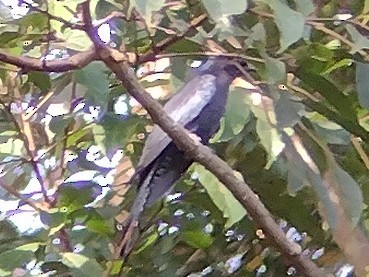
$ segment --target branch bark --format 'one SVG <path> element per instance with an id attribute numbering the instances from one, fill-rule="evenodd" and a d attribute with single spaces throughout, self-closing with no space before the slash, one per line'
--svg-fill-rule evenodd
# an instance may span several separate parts
<path id="1" fill-rule="evenodd" d="M 76 69 L 80 69 L 98 58 L 96 51 L 94 49 L 90 49 L 90 50 L 83 52 L 78 53 L 70 57 L 64 59 L 54 60 L 48 60 L 48 61 L 36 58 L 33 58 L 25 56 L 14 56 L 7 53 L 3 51 L 0 51 L 0 61 L 10 64 L 14 65 L 20 68 L 24 71 L 30 71 L 57 72 L 64 72 Z"/>

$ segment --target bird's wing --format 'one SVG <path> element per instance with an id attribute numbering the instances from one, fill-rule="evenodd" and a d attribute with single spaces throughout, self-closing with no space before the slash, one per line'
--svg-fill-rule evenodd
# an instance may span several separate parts
<path id="1" fill-rule="evenodd" d="M 176 94 L 165 104 L 164 109 L 167 114 L 175 121 L 184 126 L 196 118 L 204 107 L 210 100 L 214 94 L 216 89 L 215 82 L 216 76 L 209 74 L 204 74 L 206 75 L 196 76 L 184 85 L 180 91 Z M 147 139 L 139 162 L 137 166 L 137 171 L 139 171 L 147 166 L 154 161 L 172 140 L 158 125 L 155 125 L 152 131 Z"/>

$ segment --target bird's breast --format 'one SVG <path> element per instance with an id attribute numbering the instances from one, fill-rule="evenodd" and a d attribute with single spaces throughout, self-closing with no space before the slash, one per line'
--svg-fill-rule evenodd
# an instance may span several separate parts
<path id="1" fill-rule="evenodd" d="M 206 105 L 204 106 L 197 117 L 186 125 L 186 128 L 200 137 L 203 143 L 207 143 L 210 138 L 216 133 L 219 128 L 221 119 L 224 113 L 227 97 L 228 91 L 217 91 L 210 99 Z"/>

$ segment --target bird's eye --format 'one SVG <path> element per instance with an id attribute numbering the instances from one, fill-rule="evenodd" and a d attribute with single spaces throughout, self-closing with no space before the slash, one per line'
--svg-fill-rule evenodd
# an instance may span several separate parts
<path id="1" fill-rule="evenodd" d="M 278 87 L 280 90 L 287 90 L 287 87 L 283 84 L 279 84 Z"/>
<path id="2" fill-rule="evenodd" d="M 200 60 L 196 60 L 192 62 L 190 66 L 193 68 L 197 68 L 205 62 Z"/>

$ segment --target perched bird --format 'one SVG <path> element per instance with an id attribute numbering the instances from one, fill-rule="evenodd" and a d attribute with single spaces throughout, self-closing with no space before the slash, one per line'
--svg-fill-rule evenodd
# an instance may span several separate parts
<path id="1" fill-rule="evenodd" d="M 236 77 L 242 76 L 241 67 L 246 69 L 246 64 L 242 62 L 223 57 L 211 57 L 197 68 L 191 70 L 186 82 L 178 92 L 165 104 L 164 109 L 171 118 L 182 125 L 201 140 L 202 144 L 208 144 L 209 140 L 217 131 L 220 125 L 220 120 L 224 113 L 229 87 Z M 155 125 L 146 142 L 135 174 L 139 183 L 139 191 L 131 210 L 133 215 L 142 212 L 144 206 L 149 206 L 165 195 L 175 181 L 177 181 L 193 162 L 180 151 L 170 138 L 159 126 Z"/>
<path id="2" fill-rule="evenodd" d="M 192 69 L 184 85 L 164 106 L 164 110 L 172 119 L 181 124 L 205 144 L 209 142 L 210 138 L 216 133 L 220 125 L 220 120 L 224 113 L 229 87 L 235 78 L 243 75 L 240 69 L 248 66 L 242 62 L 222 57 L 210 58 L 198 67 Z M 189 167 L 193 161 L 184 154 L 174 143 L 171 138 L 156 124 L 147 139 L 133 180 L 138 180 L 138 192 L 131 208 L 129 218 L 123 226 L 123 233 L 121 257 L 125 260 L 129 255 L 138 236 L 136 228 L 139 224 L 139 218 L 145 207 L 149 206 L 166 194 L 171 187 Z"/>

